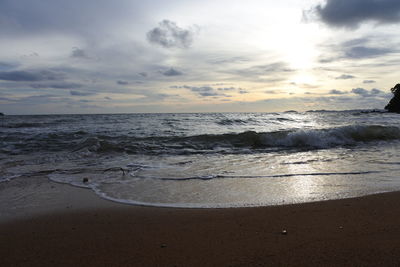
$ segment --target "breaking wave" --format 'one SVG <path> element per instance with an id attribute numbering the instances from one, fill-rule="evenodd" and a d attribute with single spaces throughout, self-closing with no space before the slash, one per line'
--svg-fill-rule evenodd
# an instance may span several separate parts
<path id="1" fill-rule="evenodd" d="M 64 133 L 37 135 L 28 139 L 23 143 L 19 142 L 20 136 L 17 143 L 9 142 L 8 146 L 1 148 L 1 152 L 14 151 L 59 151 L 105 153 L 112 152 L 134 154 L 185 154 L 208 153 L 250 153 L 256 151 L 263 151 L 270 149 L 326 149 L 341 146 L 353 146 L 373 142 L 383 142 L 400 140 L 400 128 L 392 126 L 364 125 L 354 125 L 331 128 L 321 129 L 286 130 L 271 132 L 262 132 L 248 131 L 240 133 L 210 134 L 187 136 L 172 136 L 168 137 L 162 136 L 146 137 L 124 136 L 91 135 L 85 132 Z"/>
<path id="2" fill-rule="evenodd" d="M 195 153 L 210 152 L 214 151 L 223 152 L 223 149 L 229 149 L 225 152 L 239 152 L 240 149 L 286 148 L 317 149 L 331 148 L 341 146 L 353 146 L 361 143 L 400 140 L 400 129 L 396 127 L 380 126 L 345 126 L 335 128 L 311 130 L 294 130 L 259 133 L 250 131 L 239 133 L 212 135 L 202 135 L 182 137 L 162 137 L 140 138 L 121 138 L 120 142 L 117 140 L 102 140 L 96 137 L 86 139 L 73 150 L 78 150 L 87 149 L 94 152 L 101 152 L 114 151 L 119 152 L 124 151 L 130 153 L 168 153 L 172 151 L 176 153 Z"/>

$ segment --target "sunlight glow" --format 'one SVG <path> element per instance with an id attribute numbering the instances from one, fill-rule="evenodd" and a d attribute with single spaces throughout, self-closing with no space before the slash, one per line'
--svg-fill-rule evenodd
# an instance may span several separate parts
<path id="1" fill-rule="evenodd" d="M 316 81 L 316 80 L 315 76 L 307 72 L 307 70 L 300 72 L 294 76 L 292 77 L 291 82 L 297 84 L 306 84 L 311 85 L 315 83 Z"/>

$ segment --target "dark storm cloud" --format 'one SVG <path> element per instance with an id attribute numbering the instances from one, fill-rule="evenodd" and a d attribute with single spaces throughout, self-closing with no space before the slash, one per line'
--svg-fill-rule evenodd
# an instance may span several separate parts
<path id="1" fill-rule="evenodd" d="M 20 81 L 29 82 L 40 81 L 57 80 L 61 80 L 64 78 L 64 74 L 46 70 L 41 70 L 43 71 L 10 71 L 0 72 L 0 80 L 12 81 L 16 81 L 16 82 Z"/>
<path id="2" fill-rule="evenodd" d="M 159 23 L 158 27 L 154 28 L 147 33 L 147 40 L 152 43 L 159 45 L 165 48 L 189 48 L 193 42 L 194 32 L 193 30 L 180 28 L 175 22 L 168 20 L 164 20 Z"/>
<path id="3" fill-rule="evenodd" d="M 342 79 L 346 80 L 347 79 L 352 79 L 356 77 L 352 75 L 342 74 L 342 75 L 335 78 L 336 79 Z"/>
<path id="4" fill-rule="evenodd" d="M 163 75 L 166 76 L 176 76 L 183 75 L 183 73 L 173 68 L 171 68 L 167 70 L 162 72 Z"/>
<path id="5" fill-rule="evenodd" d="M 326 0 L 325 5 L 317 5 L 315 8 L 315 12 L 323 22 L 331 26 L 336 27 L 356 28 L 362 23 L 368 21 L 373 21 L 380 24 L 400 22 L 400 1 L 396 0 Z"/>

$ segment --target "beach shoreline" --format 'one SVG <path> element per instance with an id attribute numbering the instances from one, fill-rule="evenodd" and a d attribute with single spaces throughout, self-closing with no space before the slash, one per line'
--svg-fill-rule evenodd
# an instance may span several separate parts
<path id="1" fill-rule="evenodd" d="M 212 209 L 182 209 L 133 206 L 116 203 L 102 199 L 89 190 L 51 182 L 39 177 L 35 186 L 33 182 L 26 183 L 21 179 L 15 179 L 0 187 L 3 197 L 6 190 L 17 190 L 18 186 L 25 186 L 26 198 L 16 203 L 17 208 L 5 213 L 3 204 L 0 228 L 0 256 L 3 266 L 212 266 L 382 266 L 397 266 L 400 262 L 400 192 L 386 193 L 356 198 L 290 205 L 246 208 Z M 53 200 L 50 206 L 48 198 L 41 199 L 38 194 L 29 194 L 30 190 L 53 190 L 54 194 L 47 196 Z"/>

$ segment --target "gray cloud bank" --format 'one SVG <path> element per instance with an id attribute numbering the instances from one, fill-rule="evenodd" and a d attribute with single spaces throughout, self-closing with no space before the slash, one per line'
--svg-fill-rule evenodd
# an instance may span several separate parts
<path id="1" fill-rule="evenodd" d="M 324 5 L 318 5 L 315 7 L 315 11 L 320 19 L 325 23 L 331 26 L 336 27 L 354 28 L 358 27 L 362 22 L 373 21 L 379 24 L 395 23 L 400 22 L 400 0 L 327 0 Z"/>

